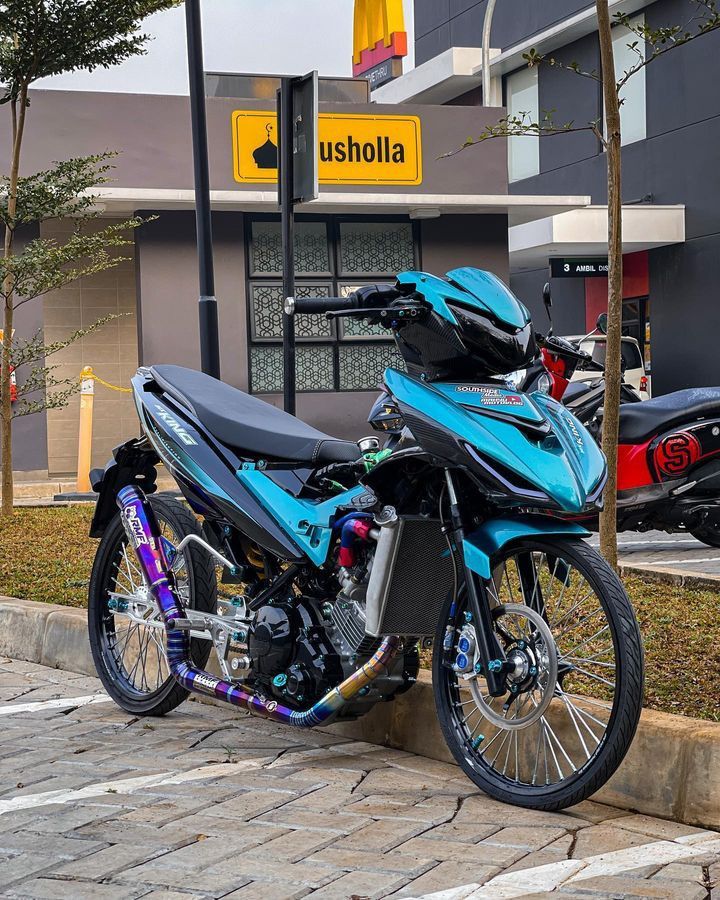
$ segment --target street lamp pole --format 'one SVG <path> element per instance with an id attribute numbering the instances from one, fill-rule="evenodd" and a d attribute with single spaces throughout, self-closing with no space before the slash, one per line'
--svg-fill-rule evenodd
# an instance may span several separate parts
<path id="1" fill-rule="evenodd" d="M 294 297 L 295 291 L 294 242 L 294 167 L 293 144 L 293 78 L 283 76 L 278 96 L 279 176 L 279 192 L 278 196 L 281 213 L 281 228 L 283 255 L 283 299 Z M 296 411 L 296 357 L 295 324 L 294 316 L 284 313 L 282 322 L 283 342 L 283 378 L 284 410 L 294 416 Z"/>
<path id="2" fill-rule="evenodd" d="M 496 0 L 487 0 L 487 4 L 484 17 L 482 37 L 482 88 L 483 106 L 490 106 L 490 95 L 491 91 L 490 84 L 491 79 L 490 72 L 490 46 L 492 22 L 496 4 Z"/>
<path id="3" fill-rule="evenodd" d="M 203 372 L 219 379 L 220 373 L 217 300 L 215 294 L 209 174 L 205 89 L 200 0 L 186 0 L 185 4 L 193 152 L 199 282 L 199 327 L 201 366 Z"/>

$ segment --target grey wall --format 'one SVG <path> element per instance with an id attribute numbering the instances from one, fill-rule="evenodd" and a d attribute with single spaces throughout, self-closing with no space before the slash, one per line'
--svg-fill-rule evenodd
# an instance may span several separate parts
<path id="1" fill-rule="evenodd" d="M 509 266 L 507 243 L 507 217 L 503 215 L 487 216 L 450 215 L 421 222 L 421 265 L 424 270 L 440 276 L 452 268 L 463 266 L 473 266 L 495 272 L 501 278 L 507 281 Z"/>
<path id="2" fill-rule="evenodd" d="M 67 91 L 32 91 L 31 111 L 27 122 L 23 170 L 29 172 L 45 168 L 54 160 L 100 152 L 107 148 L 119 151 L 113 174 L 113 187 L 143 189 L 156 188 L 189 189 L 193 185 L 189 103 L 187 97 Z M 379 115 L 413 115 L 421 118 L 423 173 L 422 185 L 401 187 L 402 193 L 460 193 L 505 194 L 507 181 L 506 149 L 504 140 L 486 142 L 472 153 L 442 160 L 441 155 L 460 147 L 469 135 L 481 132 L 486 125 L 498 121 L 500 110 L 477 107 L 399 105 L 321 104 L 321 111 Z M 274 191 L 273 185 L 239 184 L 233 179 L 231 115 L 235 109 L 270 109 L 272 103 L 208 97 L 207 106 L 211 187 L 216 190 L 251 191 Z M 362 185 L 362 193 L 387 193 L 387 185 Z M 0 172 L 7 169 L 6 147 L 0 143 Z M 323 191 L 348 192 L 348 185 L 323 185 Z M 7 107 L 0 107 L 0 123 L 6 122 Z"/>
<path id="3" fill-rule="evenodd" d="M 426 61 L 451 46 L 468 47 L 481 46 L 482 27 L 487 0 L 415 0 L 415 30 L 416 66 Z M 493 21 L 492 47 L 505 47 L 533 34 L 590 5 L 586 0 L 546 0 L 530 2 L 526 0 L 505 0 L 497 5 Z"/>
<path id="4" fill-rule="evenodd" d="M 21 472 L 37 472 L 41 475 L 46 474 L 48 466 L 47 441 L 47 412 L 44 411 L 14 419 L 13 426 L 13 470 Z M 15 337 L 16 342 L 30 339 L 43 328 L 43 302 L 41 298 L 24 304 L 16 310 L 14 317 Z M 23 244 L 37 236 L 37 229 L 30 230 L 26 229 L 16 237 L 16 249 L 20 250 Z M 28 373 L 28 367 L 22 367 L 17 373 L 18 384 L 21 384 Z M 39 361 L 36 365 L 42 365 L 44 361 Z"/>
<path id="5" fill-rule="evenodd" d="M 198 335 L 198 278 L 194 212 L 160 211 L 156 220 L 135 231 L 140 333 L 140 364 L 171 363 L 196 368 L 200 366 Z M 247 344 L 245 306 L 245 264 L 242 214 L 214 212 L 212 218 L 221 349 L 222 380 L 247 389 Z"/>

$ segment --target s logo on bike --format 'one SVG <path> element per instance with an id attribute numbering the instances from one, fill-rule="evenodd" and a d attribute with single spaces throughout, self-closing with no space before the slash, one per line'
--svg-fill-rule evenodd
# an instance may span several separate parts
<path id="1" fill-rule="evenodd" d="M 658 472 L 671 477 L 679 475 L 700 459 L 702 452 L 700 443 L 694 435 L 688 432 L 679 432 L 670 435 L 661 440 L 654 452 L 654 461 Z"/>

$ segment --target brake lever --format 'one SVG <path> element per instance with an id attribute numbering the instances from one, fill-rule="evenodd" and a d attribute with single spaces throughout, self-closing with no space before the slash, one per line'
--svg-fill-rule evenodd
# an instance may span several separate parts
<path id="1" fill-rule="evenodd" d="M 330 311 L 325 314 L 327 320 L 343 317 L 364 317 L 370 314 L 371 311 L 367 310 L 338 310 L 334 311 Z"/>

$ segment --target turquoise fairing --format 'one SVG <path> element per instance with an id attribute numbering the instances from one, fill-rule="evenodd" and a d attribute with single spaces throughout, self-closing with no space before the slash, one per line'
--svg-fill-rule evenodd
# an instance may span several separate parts
<path id="1" fill-rule="evenodd" d="M 360 484 L 325 501 L 315 502 L 296 498 L 288 493 L 253 464 L 250 464 L 237 472 L 237 478 L 262 504 L 276 521 L 291 533 L 295 542 L 304 551 L 314 564 L 321 565 L 326 561 L 332 534 L 331 520 L 335 518 L 338 509 L 348 504 L 356 496 L 365 492 L 365 488 Z"/>
<path id="2" fill-rule="evenodd" d="M 504 283 L 493 273 L 472 267 L 462 267 L 448 272 L 446 276 L 452 283 L 458 285 L 466 291 L 473 295 L 480 305 L 493 314 L 495 318 L 504 322 L 513 327 L 521 329 L 531 322 L 531 316 L 527 309 Z"/>
<path id="3" fill-rule="evenodd" d="M 485 415 L 483 408 L 467 409 L 449 395 L 450 386 L 435 385 L 394 369 L 388 369 L 385 374 L 386 387 L 402 406 L 409 407 L 423 418 L 433 422 L 473 448 L 490 466 L 495 462 L 513 472 L 542 492 L 561 510 L 571 513 L 580 513 L 586 506 L 588 497 L 598 486 L 605 472 L 604 457 L 588 432 L 561 404 L 538 392 L 524 396 L 525 403 L 535 408 L 536 414 L 550 423 L 552 430 L 544 436 L 522 425 Z M 495 404 L 494 411 L 508 414 L 514 407 Z M 506 390 L 498 385 L 498 393 L 517 396 L 517 392 Z"/>
<path id="4" fill-rule="evenodd" d="M 454 301 L 470 308 L 475 307 L 485 312 L 491 313 L 493 317 L 516 329 L 521 329 L 530 323 L 531 318 L 528 310 L 512 293 L 506 285 L 492 273 L 471 267 L 463 267 L 448 272 L 446 280 L 430 274 L 416 271 L 405 272 L 398 275 L 397 281 L 402 284 L 414 284 L 425 300 L 440 316 L 457 325 L 457 321 L 446 301 Z"/>
<path id="5" fill-rule="evenodd" d="M 489 579 L 491 575 L 490 559 L 505 546 L 514 540 L 531 536 L 555 536 L 584 538 L 590 535 L 588 531 L 576 524 L 563 522 L 550 517 L 525 515 L 506 519 L 495 519 L 484 522 L 481 526 L 465 538 L 463 545 L 464 564 L 483 578 Z"/>

